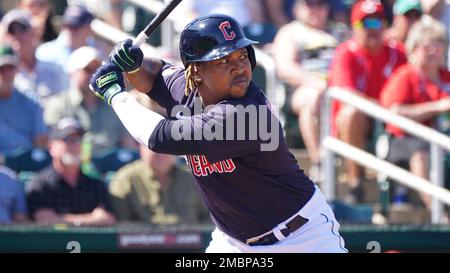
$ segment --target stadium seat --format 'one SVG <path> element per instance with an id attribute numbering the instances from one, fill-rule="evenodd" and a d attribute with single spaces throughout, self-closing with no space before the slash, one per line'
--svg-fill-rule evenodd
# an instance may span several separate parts
<path id="1" fill-rule="evenodd" d="M 350 205 L 340 201 L 333 201 L 330 205 L 334 212 L 336 218 L 339 222 L 349 224 L 371 224 L 372 222 L 373 210 L 372 206 L 368 205 Z"/>
<path id="2" fill-rule="evenodd" d="M 51 157 L 49 153 L 46 149 L 38 148 L 34 148 L 30 149 L 19 149 L 9 155 L 5 156 L 5 165 L 10 168 L 19 173 L 23 171 L 36 172 L 41 170 L 50 165 L 51 161 Z"/>
<path id="3" fill-rule="evenodd" d="M 19 180 L 25 183 L 29 181 L 36 173 L 50 165 L 52 160 L 50 154 L 46 149 L 38 148 L 34 148 L 30 149 L 19 149 L 13 152 L 12 154 L 5 156 L 5 166 L 15 171 Z"/>
<path id="4" fill-rule="evenodd" d="M 112 178 L 116 171 L 125 165 L 140 158 L 139 151 L 135 150 L 123 148 L 112 148 L 102 152 L 98 154 L 94 154 L 91 159 L 92 164 L 96 172 L 100 174 L 102 179 L 106 182 L 109 182 Z"/>

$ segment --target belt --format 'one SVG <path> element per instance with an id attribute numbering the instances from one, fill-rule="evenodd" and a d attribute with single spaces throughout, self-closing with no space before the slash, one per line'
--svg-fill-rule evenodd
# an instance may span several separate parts
<path id="1" fill-rule="evenodd" d="M 305 218 L 299 215 L 297 215 L 287 223 L 285 224 L 286 228 L 280 229 L 280 232 L 286 237 L 297 230 L 309 221 Z M 262 236 L 253 238 L 246 241 L 246 244 L 251 246 L 270 245 L 274 244 L 279 241 L 280 241 L 275 235 L 273 231 L 271 231 L 271 232 Z"/>

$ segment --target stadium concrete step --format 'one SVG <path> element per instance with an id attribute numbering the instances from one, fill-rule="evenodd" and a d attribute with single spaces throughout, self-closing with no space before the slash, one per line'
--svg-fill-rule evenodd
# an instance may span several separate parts
<path id="1" fill-rule="evenodd" d="M 426 209 L 421 207 L 414 206 L 409 204 L 391 204 L 389 211 L 389 224 L 407 224 L 418 225 L 429 224 L 431 221 L 431 216 L 430 212 Z"/>

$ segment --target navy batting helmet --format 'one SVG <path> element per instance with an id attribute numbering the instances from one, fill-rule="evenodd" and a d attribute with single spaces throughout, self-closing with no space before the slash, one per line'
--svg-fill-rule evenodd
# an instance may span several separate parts
<path id="1" fill-rule="evenodd" d="M 240 26 L 235 19 L 229 16 L 220 14 L 213 14 L 195 19 L 187 25 L 181 34 L 180 41 L 180 53 L 182 61 L 186 68 L 189 63 L 198 62 L 204 62 L 219 59 L 239 49 L 243 48 L 247 49 L 250 62 L 253 70 L 256 65 L 255 53 L 252 45 L 258 42 L 246 38 Z"/>

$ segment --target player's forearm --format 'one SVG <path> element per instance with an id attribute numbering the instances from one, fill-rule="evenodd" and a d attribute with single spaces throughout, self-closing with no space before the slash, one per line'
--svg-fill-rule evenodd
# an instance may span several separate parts
<path id="1" fill-rule="evenodd" d="M 54 210 L 42 208 L 43 209 L 38 209 L 33 215 L 34 220 L 38 223 L 45 224 L 58 224 L 67 223 L 67 222 L 62 215 L 57 214 Z"/>
<path id="2" fill-rule="evenodd" d="M 28 221 L 28 219 L 26 215 L 24 214 L 15 214 L 13 220 L 14 223 L 17 224 L 27 223 Z"/>
<path id="3" fill-rule="evenodd" d="M 144 62 L 142 67 L 135 73 L 125 73 L 126 78 L 138 92 L 147 93 L 153 88 L 154 82 L 162 66 L 161 61 L 156 59 L 149 59 Z"/>
<path id="4" fill-rule="evenodd" d="M 125 75 L 127 79 L 136 90 L 142 93 L 147 93 L 151 90 L 153 86 L 153 82 L 151 78 L 150 73 L 145 69 L 141 68 L 141 69 L 134 73 L 125 73 Z"/>
<path id="5" fill-rule="evenodd" d="M 68 224 L 71 224 L 79 226 L 83 226 L 104 225 L 110 225 L 115 223 L 115 219 L 111 214 L 107 213 L 104 214 L 100 216 L 96 215 L 93 213 L 87 213 L 85 214 L 64 214 L 63 217 Z"/>
<path id="6" fill-rule="evenodd" d="M 165 118 L 163 116 L 148 109 L 144 107 L 135 100 L 130 94 L 126 92 L 122 92 L 114 97 L 112 102 L 112 106 L 117 115 L 125 127 L 128 131 L 134 138 L 138 142 L 143 145 L 148 146 L 149 139 L 159 122 Z"/>
<path id="7" fill-rule="evenodd" d="M 442 99 L 442 100 L 431 102 L 423 103 L 412 105 L 396 105 L 389 108 L 396 113 L 416 121 L 421 122 L 431 119 L 435 117 L 439 114 L 445 112 L 450 111 L 450 99 Z"/>

